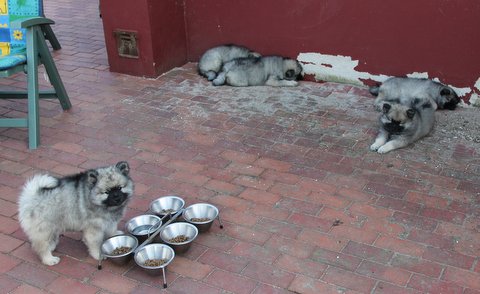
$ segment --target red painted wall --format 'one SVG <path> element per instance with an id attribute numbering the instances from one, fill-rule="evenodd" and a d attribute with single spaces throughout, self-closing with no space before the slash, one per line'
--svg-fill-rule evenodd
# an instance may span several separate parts
<path id="1" fill-rule="evenodd" d="M 174 67 L 183 65 L 187 59 L 187 53 L 184 16 L 184 2 L 173 0 L 100 0 L 100 7 L 104 29 L 108 58 L 111 71 L 146 77 L 156 77 Z M 139 59 L 132 59 L 118 56 L 116 41 L 113 32 L 118 29 L 138 32 Z"/>
<path id="2" fill-rule="evenodd" d="M 312 52 L 324 54 L 349 56 L 360 63 L 356 70 L 372 74 L 399 75 L 415 72 L 428 72 L 431 77 L 439 77 L 442 81 L 457 87 L 472 87 L 480 75 L 480 0 L 371 0 L 367 1 L 349 0 L 244 0 L 240 1 L 222 0 L 101 0 L 106 43 L 111 70 L 135 75 L 156 76 L 176 66 L 182 65 L 188 61 L 196 61 L 205 50 L 219 44 L 230 43 L 242 44 L 265 55 L 276 54 L 295 58 L 300 53 Z M 139 31 L 140 59 L 134 60 L 118 57 L 112 31 L 116 28 Z"/>
<path id="3" fill-rule="evenodd" d="M 355 69 L 373 74 L 402 75 L 413 72 L 428 72 L 431 77 L 438 77 L 443 81 L 458 87 L 471 87 L 480 76 L 480 0 L 406 0 L 402 1 L 382 0 L 359 1 L 355 0 L 303 0 L 299 1 L 283 0 L 244 0 L 240 1 L 222 0 L 186 0 L 186 20 L 188 55 L 189 61 L 196 61 L 205 50 L 213 46 L 224 43 L 236 43 L 245 45 L 265 55 L 274 54 L 295 57 L 301 52 L 312 52 L 324 54 L 350 56 L 355 60 L 360 60 L 360 65 Z"/>
<path id="4" fill-rule="evenodd" d="M 185 10 L 184 1 L 174 0 L 150 0 L 150 19 L 153 53 L 155 63 L 155 67 L 157 71 L 157 76 L 175 67 L 185 65 L 187 58 L 187 47 L 186 32 L 184 14 Z"/>

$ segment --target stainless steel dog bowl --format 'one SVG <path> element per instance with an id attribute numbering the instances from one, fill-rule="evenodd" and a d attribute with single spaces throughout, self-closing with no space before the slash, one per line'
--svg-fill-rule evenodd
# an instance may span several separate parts
<path id="1" fill-rule="evenodd" d="M 209 230 L 213 222 L 218 216 L 219 212 L 217 208 L 211 204 L 205 203 L 199 203 L 188 206 L 183 213 L 183 217 L 187 222 L 192 224 L 196 226 L 199 232 L 205 232 Z M 202 221 L 198 221 L 198 219 L 209 219 Z"/>
<path id="2" fill-rule="evenodd" d="M 166 215 L 173 215 L 183 208 L 185 204 L 185 201 L 181 198 L 177 196 L 164 196 L 155 200 L 150 203 L 150 211 L 157 215 L 161 217 L 163 217 Z"/>
<path id="3" fill-rule="evenodd" d="M 128 262 L 132 258 L 134 250 L 138 247 L 138 240 L 134 236 L 128 235 L 116 235 L 105 240 L 102 244 L 101 249 L 103 256 L 109 258 L 113 263 L 120 264 L 124 264 Z M 114 251 L 123 247 L 129 247 L 128 252 L 119 254 L 114 254 Z"/>
<path id="4" fill-rule="evenodd" d="M 134 256 L 135 263 L 148 273 L 152 275 L 158 275 L 164 273 L 164 268 L 174 260 L 175 254 L 174 250 L 170 246 L 163 244 L 156 243 L 152 244 L 148 244 L 139 249 Z M 144 264 L 149 260 L 159 260 L 162 259 L 166 262 L 157 266 L 149 266 Z"/>
<path id="5" fill-rule="evenodd" d="M 160 227 L 163 221 L 156 215 L 147 214 L 145 215 L 140 215 L 132 218 L 126 223 L 125 227 L 128 233 L 134 236 L 138 239 L 140 243 L 144 241 Z"/>
<path id="6" fill-rule="evenodd" d="M 160 231 L 160 236 L 161 240 L 173 248 L 178 255 L 185 252 L 189 249 L 191 244 L 198 234 L 198 229 L 193 225 L 186 222 L 179 222 L 173 223 L 168 225 Z M 188 239 L 182 242 L 172 242 L 172 238 L 177 238 L 182 235 Z"/>

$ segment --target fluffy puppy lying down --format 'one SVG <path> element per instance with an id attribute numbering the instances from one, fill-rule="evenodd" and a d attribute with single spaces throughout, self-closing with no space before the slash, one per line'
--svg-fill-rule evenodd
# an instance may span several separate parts
<path id="1" fill-rule="evenodd" d="M 406 105 L 399 103 L 384 102 L 382 108 L 382 113 L 379 118 L 379 132 L 374 142 L 370 147 L 371 150 L 380 153 L 386 153 L 390 151 L 408 146 L 421 138 L 428 135 L 434 126 L 435 118 L 435 112 L 436 106 L 430 101 L 422 99 L 413 99 Z"/>
<path id="2" fill-rule="evenodd" d="M 383 82 L 382 85 L 370 87 L 369 91 L 372 95 L 377 97 L 375 100 L 374 105 L 377 110 L 381 110 L 384 102 L 398 102 L 402 104 L 408 104 L 412 99 L 419 98 L 429 100 L 435 104 L 435 108 L 454 110 L 460 101 L 460 99 L 452 88 L 443 84 L 427 79 L 400 77 L 392 77 Z"/>
<path id="3" fill-rule="evenodd" d="M 240 87 L 245 86 L 259 86 L 263 85 L 274 86 L 297 86 L 298 84 L 297 80 L 300 76 L 302 69 L 301 65 L 297 60 L 285 58 L 278 56 L 268 56 L 264 57 L 259 57 L 241 58 L 235 59 L 225 64 L 222 68 L 222 70 L 213 81 L 213 85 L 218 86 L 226 84 L 228 85 Z"/>
<path id="4" fill-rule="evenodd" d="M 206 77 L 210 81 L 216 78 L 219 71 L 221 71 L 223 65 L 228 62 L 232 60 L 237 58 L 252 57 L 259 57 L 260 54 L 252 51 L 246 47 L 234 45 L 223 45 L 214 47 L 206 51 L 201 57 L 198 64 L 198 70 L 201 75 Z"/>

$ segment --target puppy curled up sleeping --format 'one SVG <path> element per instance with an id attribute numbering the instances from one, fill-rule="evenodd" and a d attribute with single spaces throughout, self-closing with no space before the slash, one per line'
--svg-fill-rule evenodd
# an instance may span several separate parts
<path id="1" fill-rule="evenodd" d="M 206 51 L 200 58 L 198 65 L 198 70 L 201 75 L 206 77 L 210 81 L 214 80 L 224 64 L 232 60 L 237 58 L 250 57 L 259 57 L 260 54 L 249 49 L 243 46 L 230 44 L 228 45 L 223 45 L 211 48 Z"/>
<path id="2" fill-rule="evenodd" d="M 299 84 L 296 80 L 300 77 L 302 70 L 300 63 L 296 60 L 277 56 L 268 56 L 264 57 L 238 58 L 224 64 L 221 71 L 213 81 L 213 85 L 218 86 L 226 84 L 228 85 L 240 87 L 245 86 L 259 86 L 263 85 L 274 86 L 296 86 Z"/>
<path id="3" fill-rule="evenodd" d="M 47 265 L 56 265 L 61 259 L 52 255 L 52 251 L 57 247 L 60 234 L 66 231 L 83 231 L 83 241 L 88 248 L 89 254 L 95 259 L 100 259 L 100 247 L 104 240 L 116 233 L 118 223 L 123 216 L 127 205 L 133 193 L 134 185 L 129 175 L 130 168 L 127 162 L 121 161 L 114 165 L 85 171 L 74 175 L 59 178 L 46 174 L 36 175 L 25 183 L 19 198 L 19 218 L 20 224 L 31 243 L 33 249 L 39 256 L 42 262 Z"/>

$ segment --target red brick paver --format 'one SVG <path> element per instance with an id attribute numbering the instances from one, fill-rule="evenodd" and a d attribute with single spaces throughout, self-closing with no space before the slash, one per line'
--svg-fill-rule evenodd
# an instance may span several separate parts
<path id="1" fill-rule="evenodd" d="M 18 193 L 27 178 L 40 171 L 63 175 L 123 160 L 130 162 L 136 187 L 135 195 L 120 226 L 129 218 L 147 212 L 150 201 L 164 195 L 180 195 L 189 204 L 208 201 L 219 208 L 224 230 L 215 222 L 209 232 L 200 234 L 187 253 L 178 255 L 167 269 L 168 288 L 164 293 L 411 293 L 480 294 L 480 223 L 479 144 L 462 137 L 449 141 L 441 128 L 412 146 L 383 155 L 368 151 L 376 132 L 376 114 L 372 107 L 373 98 L 362 88 L 343 84 L 303 82 L 296 88 L 251 87 L 247 88 L 214 87 L 196 73 L 196 64 L 188 63 L 155 79 L 147 79 L 109 72 L 101 20 L 98 16 L 98 1 L 45 0 L 45 14 L 56 21 L 53 28 L 63 48 L 53 54 L 74 107 L 65 113 L 55 101 L 41 100 L 41 146 L 36 150 L 27 150 L 27 130 L 16 128 L 0 128 L 0 293 L 157 293 L 164 288 L 162 278 L 148 275 L 132 262 L 119 266 L 107 260 L 100 272 L 78 234 L 66 233 L 54 253 L 63 259 L 54 267 L 43 266 L 33 251 L 18 223 L 17 206 Z M 11 116 L 25 111 L 25 101 L 1 100 L 0 115 Z M 19 74 L 12 78 L 0 80 L 0 88 L 22 87 L 25 77 Z M 438 110 L 436 119 L 443 120 L 446 113 Z M 460 118 L 467 109 L 461 108 L 454 112 Z"/>

